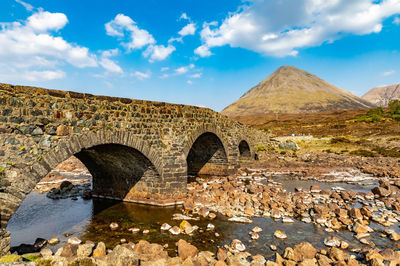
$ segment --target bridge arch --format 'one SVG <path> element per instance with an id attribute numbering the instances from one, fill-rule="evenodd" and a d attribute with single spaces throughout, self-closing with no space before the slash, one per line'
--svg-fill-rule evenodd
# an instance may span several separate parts
<path id="1" fill-rule="evenodd" d="M 210 175 L 224 175 L 228 174 L 228 168 L 230 161 L 230 151 L 227 142 L 217 127 L 203 125 L 203 126 L 199 128 L 189 137 L 183 152 L 186 160 L 187 175 L 194 175 L 201 174 Z"/>
<path id="2" fill-rule="evenodd" d="M 50 150 L 31 166 L 13 170 L 23 184 L 22 188 L 14 187 L 9 189 L 10 192 L 4 197 L 0 194 L 0 203 L 2 206 L 0 218 L 1 222 L 1 228 L 0 233 L 5 230 L 10 218 L 17 210 L 19 206 L 25 198 L 33 189 L 40 180 L 59 164 L 74 155 L 80 159 L 85 165 L 93 176 L 93 192 L 108 198 L 130 201 L 137 201 L 136 198 L 146 198 L 147 194 L 156 192 L 162 184 L 162 174 L 161 161 L 157 151 L 152 148 L 150 144 L 125 131 L 104 131 L 92 132 L 90 131 L 79 136 L 66 137 Z M 112 174 L 113 171 L 107 170 L 106 162 L 110 164 L 116 174 Z M 106 176 L 100 177 L 101 171 L 105 171 Z M 117 174 L 121 174 L 120 180 L 117 180 Z M 106 185 L 114 185 L 111 189 Z M 125 172 L 121 172 L 124 168 Z M 109 157 L 104 158 L 105 155 Z"/>
<path id="3" fill-rule="evenodd" d="M 245 140 L 244 139 L 240 141 L 238 145 L 239 153 L 239 159 L 250 159 L 252 156 L 251 149 L 249 143 Z"/>

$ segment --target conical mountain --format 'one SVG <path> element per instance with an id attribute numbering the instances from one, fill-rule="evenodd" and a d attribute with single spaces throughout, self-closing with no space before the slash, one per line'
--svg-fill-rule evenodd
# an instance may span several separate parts
<path id="1" fill-rule="evenodd" d="M 393 100 L 399 100 L 400 98 L 400 84 L 394 84 L 396 85 L 377 87 L 372 89 L 362 96 L 362 99 L 366 100 L 378 106 L 387 107 L 389 102 Z"/>
<path id="2" fill-rule="evenodd" d="M 331 110 L 348 109 L 360 109 L 374 107 L 372 104 L 350 93 L 331 84 L 308 72 L 304 71 L 292 66 L 282 66 L 272 74 L 247 92 L 238 100 L 225 108 L 222 113 L 228 116 L 242 116 L 258 114 L 277 113 L 293 113 L 316 112 Z"/>

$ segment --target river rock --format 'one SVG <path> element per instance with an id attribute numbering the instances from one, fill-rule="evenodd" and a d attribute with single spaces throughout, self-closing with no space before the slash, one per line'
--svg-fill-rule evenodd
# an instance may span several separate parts
<path id="1" fill-rule="evenodd" d="M 128 248 L 119 245 L 114 248 L 114 249 L 109 255 L 108 261 L 113 265 L 118 266 L 135 266 L 139 265 L 139 260 L 138 255 Z"/>
<path id="2" fill-rule="evenodd" d="M 80 244 L 77 250 L 77 256 L 80 257 L 89 257 L 91 254 L 93 250 L 93 244 L 82 244 L 81 246 Z"/>
<path id="3" fill-rule="evenodd" d="M 217 255 L 217 259 L 220 261 L 225 261 L 227 259 L 228 255 L 227 255 L 226 251 L 222 250 L 224 249 L 218 248 Z"/>
<path id="4" fill-rule="evenodd" d="M 382 187 L 376 187 L 371 190 L 373 193 L 382 197 L 386 197 L 390 196 L 391 192 L 389 190 Z"/>
<path id="5" fill-rule="evenodd" d="M 168 257 L 168 252 L 164 250 L 163 246 L 154 243 L 152 244 L 144 240 L 140 240 L 135 246 L 133 250 L 135 252 L 139 255 L 139 259 L 142 261 L 148 261 L 162 259 L 167 259 Z"/>
<path id="6" fill-rule="evenodd" d="M 54 236 L 48 240 L 48 243 L 51 245 L 55 245 L 59 243 L 59 238 L 58 240 L 57 236 Z"/>
<path id="7" fill-rule="evenodd" d="M 274 232 L 274 236 L 279 239 L 286 239 L 287 237 L 287 235 L 283 232 L 279 231 L 281 230 L 277 230 Z"/>
<path id="8" fill-rule="evenodd" d="M 340 239 L 336 238 L 338 237 L 332 236 L 330 236 L 324 239 L 324 244 L 329 247 L 339 247 L 341 243 Z"/>
<path id="9" fill-rule="evenodd" d="M 135 234 L 141 231 L 140 230 L 139 228 L 129 228 L 128 231 L 129 231 L 133 234 Z"/>
<path id="10" fill-rule="evenodd" d="M 51 250 L 52 249 L 46 248 L 45 248 L 41 250 L 40 253 L 40 254 L 43 258 L 48 259 L 52 257 L 53 253 Z"/>
<path id="11" fill-rule="evenodd" d="M 164 231 L 166 231 L 170 229 L 171 227 L 172 226 L 167 223 L 163 223 L 165 224 L 162 224 L 160 229 Z"/>
<path id="12" fill-rule="evenodd" d="M 257 226 L 255 226 L 252 230 L 253 232 L 258 233 L 259 233 L 263 231 L 262 228 L 261 228 Z"/>
<path id="13" fill-rule="evenodd" d="M 251 219 L 244 217 L 232 217 L 227 220 L 234 222 L 249 223 L 249 224 L 253 222 Z"/>
<path id="14" fill-rule="evenodd" d="M 191 225 L 188 221 L 184 220 L 180 223 L 180 224 L 179 226 L 182 231 L 183 229 L 183 231 L 187 228 L 191 227 Z"/>
<path id="15" fill-rule="evenodd" d="M 310 243 L 306 242 L 302 242 L 294 246 L 293 252 L 294 252 L 294 260 L 298 262 L 302 261 L 306 259 L 313 259 L 317 253 L 317 251 Z"/>
<path id="16" fill-rule="evenodd" d="M 73 245 L 77 245 L 81 244 L 82 241 L 76 237 L 73 237 L 68 239 L 68 243 Z"/>
<path id="17" fill-rule="evenodd" d="M 109 226 L 111 230 L 115 231 L 116 230 L 117 230 L 119 226 L 116 222 L 112 222 Z"/>
<path id="18" fill-rule="evenodd" d="M 69 243 L 67 243 L 62 247 L 62 251 L 59 255 L 62 257 L 65 257 L 70 259 L 76 256 L 77 254 L 78 245 L 73 244 Z"/>
<path id="19" fill-rule="evenodd" d="M 197 255 L 198 251 L 198 249 L 194 246 L 182 239 L 180 239 L 177 243 L 178 252 L 178 256 L 184 260 L 189 257 L 194 257 Z"/>
<path id="20" fill-rule="evenodd" d="M 240 252 L 244 251 L 246 248 L 244 244 L 239 240 L 238 239 L 234 239 L 234 241 L 233 239 L 231 245 L 232 249 L 233 249 Z"/>
<path id="21" fill-rule="evenodd" d="M 106 255 L 106 247 L 104 243 L 103 242 L 99 242 L 97 245 L 97 246 L 93 252 L 93 257 L 96 258 L 101 257 Z"/>
<path id="22" fill-rule="evenodd" d="M 179 227 L 175 226 L 174 226 L 168 230 L 171 234 L 175 235 L 179 235 L 181 233 L 181 229 Z"/>

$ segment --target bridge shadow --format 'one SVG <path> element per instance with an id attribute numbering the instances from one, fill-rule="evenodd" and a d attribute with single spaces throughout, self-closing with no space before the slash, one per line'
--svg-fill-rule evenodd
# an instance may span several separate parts
<path id="1" fill-rule="evenodd" d="M 216 134 L 210 132 L 206 132 L 199 136 L 193 144 L 188 154 L 187 159 L 187 172 L 189 176 L 206 175 L 226 175 L 227 173 L 228 161 L 226 152 L 223 144 Z"/>
<path id="2" fill-rule="evenodd" d="M 94 146 L 88 149 L 84 149 L 75 155 L 87 168 L 93 177 L 93 194 L 99 196 L 121 200 L 134 200 L 137 196 L 153 192 L 152 190 L 159 184 L 161 179 L 159 174 L 150 160 L 140 152 L 133 148 L 117 144 L 106 144 Z"/>

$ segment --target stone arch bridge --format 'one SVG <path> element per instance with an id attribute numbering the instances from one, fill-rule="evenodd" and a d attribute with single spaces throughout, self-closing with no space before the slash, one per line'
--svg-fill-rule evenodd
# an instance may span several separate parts
<path id="1" fill-rule="evenodd" d="M 74 155 L 85 164 L 93 177 L 93 192 L 96 196 L 129 201 L 164 205 L 180 202 L 185 196 L 188 175 L 203 174 L 222 175 L 232 173 L 239 167 L 241 160 L 249 160 L 253 157 L 256 146 L 269 141 L 264 133 L 249 128 L 220 114 L 209 109 L 190 106 L 103 96 L 96 96 L 88 94 L 29 87 L 0 84 L 0 223 L 0 254 L 8 252 L 9 242 L 9 234 L 5 229 L 9 220 L 25 197 L 46 174 L 63 161 Z"/>

